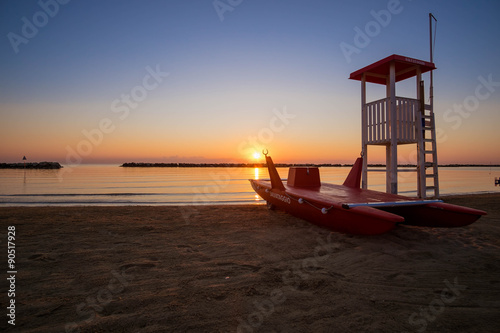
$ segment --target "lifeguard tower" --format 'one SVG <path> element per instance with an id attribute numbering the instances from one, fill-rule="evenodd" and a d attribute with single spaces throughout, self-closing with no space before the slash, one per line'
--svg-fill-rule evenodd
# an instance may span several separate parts
<path id="1" fill-rule="evenodd" d="M 421 199 L 430 196 L 428 192 L 433 191 L 432 197 L 439 197 L 438 166 L 437 157 L 435 124 L 433 108 L 432 83 L 431 86 L 430 103 L 425 105 L 424 90 L 424 83 L 422 79 L 422 74 L 436 69 L 434 63 L 415 59 L 394 54 L 350 74 L 350 79 L 361 81 L 362 133 L 362 153 L 363 157 L 362 188 L 366 189 L 368 185 L 368 172 L 381 170 L 368 168 L 368 145 L 381 145 L 386 147 L 386 192 L 394 194 L 398 193 L 398 172 L 417 172 L 417 194 Z M 408 168 L 398 169 L 398 145 L 417 144 L 417 169 Z M 414 77 L 416 78 L 416 93 L 417 99 L 396 96 L 396 83 Z M 366 97 L 367 83 L 386 85 L 386 97 L 375 101 L 367 102 Z"/>

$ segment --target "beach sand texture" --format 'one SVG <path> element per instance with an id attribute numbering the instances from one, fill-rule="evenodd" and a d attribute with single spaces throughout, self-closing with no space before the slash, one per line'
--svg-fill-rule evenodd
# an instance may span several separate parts
<path id="1" fill-rule="evenodd" d="M 370 332 L 495 332 L 500 331 L 500 193 L 446 197 L 445 201 L 487 211 L 488 215 L 468 227 L 453 229 L 436 229 L 401 226 L 386 234 L 377 236 L 354 236 L 332 232 L 279 211 L 268 211 L 265 206 L 127 207 L 16 207 L 0 209 L 2 268 L 1 298 L 4 311 L 7 300 L 7 226 L 16 226 L 16 326 L 9 325 L 5 313 L 0 323 L 0 330 L 23 332 Z"/>

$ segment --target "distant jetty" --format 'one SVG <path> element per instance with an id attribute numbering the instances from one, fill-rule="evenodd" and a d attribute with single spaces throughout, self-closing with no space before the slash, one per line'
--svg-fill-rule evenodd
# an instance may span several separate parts
<path id="1" fill-rule="evenodd" d="M 0 169 L 59 169 L 63 167 L 57 162 L 32 162 L 30 163 L 0 163 Z"/>
<path id="2" fill-rule="evenodd" d="M 151 167 L 176 168 L 180 167 L 181 168 L 250 168 L 267 167 L 267 163 L 157 163 L 135 162 L 127 162 L 129 163 L 124 163 L 119 167 L 131 167 L 146 168 Z M 354 164 L 304 164 L 299 163 L 295 164 L 279 163 L 275 163 L 275 167 L 352 167 Z M 443 164 L 438 167 L 499 167 L 500 165 L 467 164 Z M 385 168 L 385 164 L 368 164 L 368 167 L 376 167 Z M 416 167 L 416 165 L 408 164 L 401 164 L 397 167 Z"/>
<path id="3" fill-rule="evenodd" d="M 179 167 L 184 168 L 241 168 L 249 167 L 247 168 L 267 167 L 267 164 L 263 163 L 141 163 L 132 162 L 128 163 L 123 163 L 120 167 L 168 167 L 175 168 Z M 302 166 L 307 167 L 334 166 L 338 167 L 343 166 L 340 164 L 274 164 L 278 167 L 285 167 Z"/>

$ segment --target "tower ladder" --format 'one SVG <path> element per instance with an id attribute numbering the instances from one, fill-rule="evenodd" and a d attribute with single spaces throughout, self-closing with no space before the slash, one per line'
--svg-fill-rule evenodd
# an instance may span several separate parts
<path id="1" fill-rule="evenodd" d="M 435 118 L 433 110 L 432 99 L 430 104 L 425 104 L 424 93 L 424 85 L 422 80 L 420 83 L 420 121 L 417 121 L 417 131 L 420 133 L 418 143 L 418 159 L 419 159 L 417 168 L 419 173 L 418 196 L 422 198 L 428 197 L 428 192 L 433 191 L 432 197 L 437 198 L 439 197 L 439 190 L 438 167 L 437 153 L 436 134 Z M 432 180 L 432 184 L 429 184 L 429 180 Z"/>

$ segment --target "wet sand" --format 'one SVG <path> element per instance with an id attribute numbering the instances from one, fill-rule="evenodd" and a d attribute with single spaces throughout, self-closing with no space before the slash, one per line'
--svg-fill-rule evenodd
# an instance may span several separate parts
<path id="1" fill-rule="evenodd" d="M 123 207 L 22 207 L 0 208 L 2 259 L 2 282 L 0 292 L 4 314 L 0 324 L 0 330 L 24 332 L 376 332 L 491 332 L 500 330 L 500 193 L 451 197 L 446 197 L 445 201 L 488 211 L 488 215 L 468 227 L 453 229 L 436 229 L 401 226 L 386 234 L 377 236 L 353 236 L 333 232 L 278 211 L 269 211 L 263 206 Z M 7 226 L 15 226 L 16 235 L 15 284 L 15 327 L 9 324 L 6 306 L 10 300 L 7 267 Z"/>

